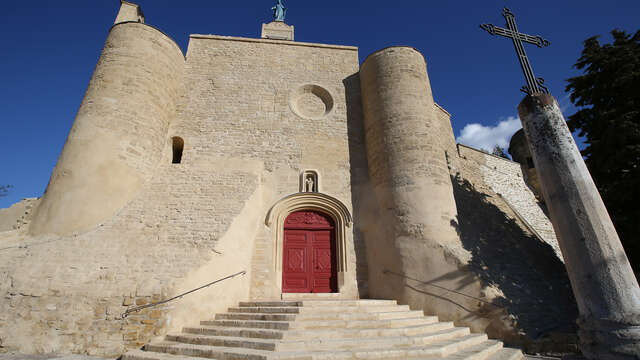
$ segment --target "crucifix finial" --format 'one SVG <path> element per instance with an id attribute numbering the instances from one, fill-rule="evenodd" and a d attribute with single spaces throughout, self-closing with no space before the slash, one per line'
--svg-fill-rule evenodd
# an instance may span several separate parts
<path id="1" fill-rule="evenodd" d="M 515 48 L 519 59 L 520 64 L 526 79 L 527 85 L 520 89 L 527 94 L 549 93 L 548 88 L 544 86 L 544 79 L 535 77 L 530 63 L 524 49 L 523 42 L 531 43 L 539 47 L 549 46 L 550 42 L 544 39 L 540 36 L 533 36 L 518 32 L 517 26 L 515 20 L 515 15 L 505 6 L 502 13 L 506 20 L 507 29 L 495 26 L 492 24 L 481 24 L 480 27 L 488 32 L 492 35 L 498 35 L 512 39 Z"/>

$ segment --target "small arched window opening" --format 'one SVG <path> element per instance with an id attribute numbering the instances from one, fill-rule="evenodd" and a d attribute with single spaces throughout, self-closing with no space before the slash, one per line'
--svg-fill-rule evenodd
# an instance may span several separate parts
<path id="1" fill-rule="evenodd" d="M 183 151 L 184 145 L 184 141 L 182 138 L 178 137 L 173 137 L 172 140 L 173 158 L 172 163 L 175 164 L 180 164 L 181 162 Z"/>

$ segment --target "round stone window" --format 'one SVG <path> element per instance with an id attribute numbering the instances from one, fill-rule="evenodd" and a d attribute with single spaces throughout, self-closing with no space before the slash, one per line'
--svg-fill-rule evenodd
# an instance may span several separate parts
<path id="1" fill-rule="evenodd" d="M 292 91 L 290 95 L 289 104 L 292 111 L 300 117 L 310 119 L 318 119 L 327 115 L 332 111 L 334 104 L 333 98 L 328 90 L 318 85 L 312 84 L 307 84 L 299 87 Z"/>

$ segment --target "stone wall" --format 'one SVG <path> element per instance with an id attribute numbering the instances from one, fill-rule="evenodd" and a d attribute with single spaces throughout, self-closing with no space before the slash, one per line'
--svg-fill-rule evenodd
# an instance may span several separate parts
<path id="1" fill-rule="evenodd" d="M 98 117 L 92 131 L 120 131 L 123 147 L 119 159 L 142 171 L 140 182 L 122 204 L 101 214 L 113 213 L 88 229 L 60 235 L 11 231 L 2 233 L 0 259 L 0 349 L 30 353 L 71 352 L 113 357 L 170 331 L 198 321 L 250 297 L 279 297 L 279 279 L 273 269 L 272 251 L 261 251 L 263 245 L 271 242 L 275 229 L 263 224 L 268 211 L 280 198 L 299 191 L 300 171 L 310 168 L 319 172 L 320 191 L 339 199 L 352 213 L 353 189 L 364 183 L 360 175 L 366 172 L 359 109 L 358 59 L 357 48 L 212 36 L 192 36 L 183 73 L 169 66 L 167 77 L 157 83 L 109 81 L 101 68 L 118 66 L 118 61 L 108 61 L 108 54 L 123 43 L 108 44 L 119 39 L 125 43 L 132 40 L 126 34 L 134 29 L 147 35 L 156 29 L 137 23 L 123 23 L 114 27 L 74 128 L 82 127 L 87 109 L 101 109 L 107 96 L 92 101 L 93 90 L 125 83 L 141 85 L 143 97 L 147 84 L 158 91 L 174 91 L 172 85 L 160 90 L 159 83 L 179 77 L 184 91 L 170 96 L 175 105 L 152 96 L 147 100 L 123 99 L 120 105 L 137 103 L 140 108 L 119 107 L 110 114 L 116 118 Z M 361 237 L 352 225 L 347 236 L 348 269 L 344 294 L 355 298 L 367 285 L 366 261 L 356 262 L 356 249 L 362 255 Z M 240 270 L 247 270 L 246 276 L 231 279 L 168 304 L 121 317 L 127 309 L 176 295 Z M 94 191 L 108 191 L 66 205 L 71 212 L 53 213 L 59 218 L 88 207 L 106 206 L 88 200 L 111 194 L 107 185 Z M 176 135 L 185 141 L 181 163 L 172 163 L 172 139 Z M 120 122 L 119 113 L 130 119 L 146 118 L 157 126 L 148 127 L 139 122 Z M 62 157 L 76 161 L 86 154 L 65 149 Z M 176 106 L 174 116 L 160 115 L 153 108 Z M 76 168 L 61 160 L 58 167 L 75 172 Z M 166 46 L 165 40 L 161 38 L 153 46 Z M 139 59 L 154 65 L 146 55 Z M 123 76 L 135 76 L 124 68 Z M 356 288 L 356 276 L 360 281 L 361 290 Z M 109 178 L 120 181 L 116 173 Z"/>
<path id="2" fill-rule="evenodd" d="M 10 207 L 5 209 L 0 209 L 0 232 L 15 230 L 20 229 L 30 221 L 32 212 L 37 205 L 39 200 L 36 198 L 28 198 L 14 204 Z"/>
<path id="3" fill-rule="evenodd" d="M 458 147 L 460 156 L 464 159 L 475 162 L 482 174 L 485 183 L 497 194 L 504 198 L 505 202 L 516 212 L 526 226 L 532 228 L 535 235 L 539 235 L 548 245 L 552 247 L 557 257 L 562 260 L 562 254 L 551 222 L 546 212 L 546 207 L 536 197 L 534 193 L 525 182 L 520 164 L 503 158 L 499 157 L 459 144 Z"/>
<path id="4" fill-rule="evenodd" d="M 171 134 L 185 139 L 185 161 L 202 164 L 223 159 L 228 165 L 255 162 L 263 164 L 262 180 L 263 192 L 262 203 L 255 204 L 265 217 L 270 208 L 281 198 L 300 191 L 300 173 L 311 168 L 319 174 L 319 191 L 337 198 L 352 212 L 352 185 L 357 178 L 358 169 L 367 167 L 362 154 L 362 133 L 354 130 L 361 126 L 361 120 L 358 116 L 358 101 L 359 84 L 352 80 L 358 70 L 357 48 L 352 47 L 204 35 L 192 35 L 187 55 L 186 75 L 187 101 L 181 111 L 181 121 L 172 126 Z M 266 227 L 257 233 L 257 247 L 253 256 L 253 270 L 262 269 L 253 275 L 252 297 L 280 297 L 278 274 L 273 271 L 276 251 L 273 240 L 274 229 Z M 360 241 L 351 228 L 349 244 L 350 278 L 354 285 L 356 276 L 363 277 L 362 266 L 356 275 L 354 235 L 356 243 Z"/>
<path id="5" fill-rule="evenodd" d="M 503 338 L 507 344 L 517 345 L 529 352 L 577 352 L 577 341 L 575 323 L 577 316 L 577 309 L 564 264 L 552 238 L 541 239 L 534 235 L 516 212 L 533 217 L 525 219 L 541 229 L 548 221 L 543 214 L 536 220 L 536 210 L 542 213 L 534 196 L 523 182 L 519 164 L 465 146 L 459 145 L 460 154 L 458 166 L 452 176 L 459 219 L 458 223 L 462 244 L 471 254 L 467 267 L 486 287 L 494 292 L 493 304 L 504 312 L 505 320 L 512 324 L 514 331 L 510 333 L 501 332 L 490 325 L 486 330 L 490 337 Z M 454 299 L 459 296 L 446 294 Z"/>
<path id="6" fill-rule="evenodd" d="M 239 171 L 219 175 L 212 171 L 182 164 L 166 164 L 159 167 L 156 177 L 146 184 L 143 191 L 114 217 L 89 232 L 65 237 L 47 235 L 33 237 L 18 233 L 3 241 L 3 250 L 0 254 L 0 273 L 3 278 L 1 291 L 5 300 L 0 303 L 0 338 L 4 347 L 25 352 L 88 352 L 94 355 L 115 356 L 130 348 L 139 346 L 156 336 L 190 321 L 181 310 L 191 299 L 178 301 L 163 307 L 149 309 L 122 320 L 120 316 L 128 307 L 170 297 L 245 268 L 248 261 L 233 245 L 258 228 L 257 216 L 245 216 L 248 222 L 242 226 L 247 232 L 224 238 L 233 228 L 233 221 L 255 197 L 260 183 L 259 172 Z M 231 280 L 202 292 L 198 296 L 222 298 L 215 304 L 218 311 L 242 298 L 248 298 L 249 285 L 248 276 Z M 251 247 L 250 238 L 242 244 Z M 197 271 L 202 268 L 209 270 L 202 274 Z M 206 316 L 196 310 L 193 315 Z"/>

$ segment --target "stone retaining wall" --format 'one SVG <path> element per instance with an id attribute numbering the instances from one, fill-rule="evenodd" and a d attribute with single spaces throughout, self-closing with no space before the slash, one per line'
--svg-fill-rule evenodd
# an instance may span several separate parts
<path id="1" fill-rule="evenodd" d="M 461 157 L 477 163 L 485 181 L 495 193 L 500 194 L 505 200 L 525 221 L 529 225 L 540 235 L 545 242 L 551 246 L 558 257 L 562 259 L 561 251 L 551 222 L 546 212 L 545 206 L 537 200 L 534 193 L 524 181 L 520 164 L 488 153 L 459 144 L 458 149 Z"/>

